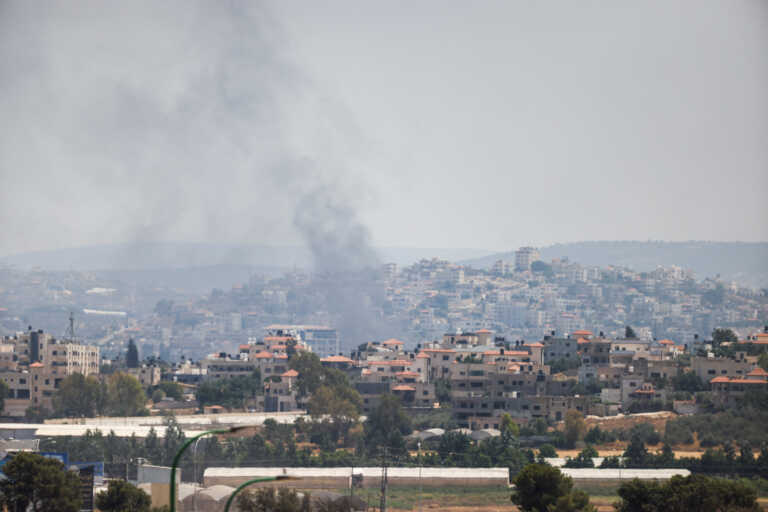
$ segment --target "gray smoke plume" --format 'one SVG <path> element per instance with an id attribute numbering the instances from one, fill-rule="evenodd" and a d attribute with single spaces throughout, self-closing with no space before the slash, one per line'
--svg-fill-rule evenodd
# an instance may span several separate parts
<path id="1" fill-rule="evenodd" d="M 313 284 L 325 298 L 325 302 L 339 332 L 344 349 L 349 350 L 355 345 L 377 338 L 396 334 L 395 326 L 385 323 L 378 307 L 384 302 L 384 291 L 377 275 L 378 258 L 371 246 L 369 232 L 348 202 L 340 201 L 334 187 L 322 186 L 305 195 L 297 207 L 294 222 L 305 238 L 313 256 L 315 268 Z"/>
<path id="2" fill-rule="evenodd" d="M 46 2 L 7 1 L 0 4 L 0 214 L 1 225 L 0 254 L 35 249 L 124 242 L 184 241 L 243 242 L 249 244 L 279 245 L 304 240 L 312 252 L 317 271 L 323 275 L 374 267 L 376 257 L 347 186 L 352 181 L 343 163 L 347 129 L 310 82 L 293 64 L 286 39 L 264 5 L 250 1 L 94 1 Z M 359 308 L 377 293 L 371 279 L 337 288 L 335 279 L 324 280 L 331 311 L 347 326 L 370 323 Z"/>

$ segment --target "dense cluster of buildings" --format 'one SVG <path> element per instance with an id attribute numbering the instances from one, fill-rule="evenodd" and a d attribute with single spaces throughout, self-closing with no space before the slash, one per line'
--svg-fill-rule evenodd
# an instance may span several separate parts
<path id="1" fill-rule="evenodd" d="M 507 339 L 540 340 L 554 330 L 559 333 L 590 329 L 614 338 L 622 336 L 625 325 L 632 325 L 640 340 L 670 339 L 687 346 L 695 345 L 716 326 L 732 328 L 742 336 L 759 327 L 768 314 L 768 299 L 763 292 L 716 279 L 695 280 L 691 272 L 672 266 L 641 272 L 621 267 L 586 266 L 560 258 L 544 263 L 535 247 L 522 247 L 509 261 L 499 260 L 485 270 L 438 259 L 422 260 L 409 266 L 383 265 L 355 300 L 357 310 L 366 312 L 360 321 L 362 334 L 337 331 L 338 317 L 329 312 L 328 295 L 311 274 L 293 270 L 278 277 L 255 276 L 227 290 L 215 290 L 203 296 L 177 289 L 131 286 L 77 272 L 14 271 L 0 268 L 0 334 L 8 335 L 26 328 L 27 321 L 57 334 L 64 329 L 69 311 L 76 311 L 76 327 L 81 336 L 100 347 L 102 355 L 112 358 L 123 352 L 129 337 L 137 341 L 142 353 L 171 362 L 198 360 L 213 352 L 237 353 L 239 347 L 263 336 L 265 329 L 300 336 L 322 357 L 348 351 L 360 344 L 377 339 L 383 330 L 366 332 L 366 325 L 374 319 L 387 327 L 383 331 L 404 341 L 410 349 L 424 340 L 437 339 L 445 332 L 492 330 Z"/>
<path id="2" fill-rule="evenodd" d="M 388 269 L 386 286 L 389 312 L 407 320 L 406 334 L 419 339 L 432 338 L 448 331 L 490 329 L 512 339 L 540 339 L 549 332 L 571 332 L 590 328 L 614 337 L 621 336 L 626 325 L 632 325 L 639 337 L 646 340 L 668 338 L 690 345 L 698 342 L 697 334 L 710 333 L 715 326 L 727 326 L 747 332 L 760 326 L 761 319 L 768 315 L 768 305 L 763 294 L 755 290 L 711 279 L 696 281 L 691 273 L 678 267 L 661 267 L 649 272 L 639 272 L 624 268 L 586 266 L 563 259 L 544 263 L 534 248 L 522 248 L 516 252 L 514 261 L 499 260 L 487 271 L 463 267 L 441 260 L 425 260 L 399 270 L 391 265 Z"/>
<path id="3" fill-rule="evenodd" d="M 404 406 L 415 411 L 440 407 L 449 408 L 459 425 L 470 428 L 498 428 L 502 414 L 506 413 L 521 421 L 543 418 L 550 421 L 562 420 L 567 410 L 574 409 L 590 415 L 612 415 L 633 410 L 650 410 L 671 405 L 681 412 L 692 412 L 693 401 L 680 397 L 672 382 L 687 371 L 713 392 L 713 399 L 726 404 L 743 395 L 745 389 L 768 389 L 768 373 L 758 366 L 758 357 L 749 355 L 746 344 L 768 344 L 768 328 L 735 344 L 735 357 L 714 357 L 709 343 L 703 344 L 705 351 L 697 351 L 669 340 L 614 339 L 582 329 L 560 335 L 553 332 L 536 342 L 510 341 L 487 330 L 444 334 L 441 339 L 406 350 L 404 342 L 396 339 L 362 344 L 348 355 L 331 355 L 320 358 L 322 365 L 344 371 L 361 396 L 364 413 L 370 413 L 385 393 L 397 395 Z M 262 340 L 241 346 L 239 355 L 212 354 L 200 363 L 201 379 L 224 379 L 259 371 L 264 381 L 264 394 L 253 407 L 265 411 L 289 411 L 304 407 L 295 384 L 299 374 L 288 366 L 289 350 L 311 350 L 311 346 L 292 336 L 265 336 Z M 175 370 L 179 375 L 189 371 L 188 365 Z M 178 379 L 172 372 L 166 378 Z"/>
<path id="4" fill-rule="evenodd" d="M 28 408 L 37 407 L 53 410 L 52 399 L 62 380 L 73 373 L 79 373 L 86 376 L 99 374 L 100 368 L 99 347 L 81 344 L 73 340 L 58 340 L 41 330 L 34 330 L 30 327 L 27 331 L 0 339 L 0 379 L 9 387 L 5 402 L 4 414 L 10 416 L 24 416 Z"/>
<path id="5" fill-rule="evenodd" d="M 709 351 L 707 338 L 715 327 L 730 327 L 745 343 L 766 343 L 761 323 L 768 317 L 768 298 L 762 292 L 713 279 L 695 280 L 691 273 L 673 265 L 642 273 L 625 268 L 585 266 L 563 259 L 544 262 L 535 248 L 523 246 L 510 261 L 501 260 L 484 270 L 437 259 L 423 260 L 406 267 L 386 263 L 363 284 L 375 292 L 357 297 L 364 320 L 373 319 L 390 328 L 388 341 L 378 335 L 350 337 L 335 329 L 326 294 L 310 274 L 294 271 L 275 278 L 253 276 L 248 282 L 202 296 L 155 288 L 126 287 L 84 273 L 0 270 L 0 376 L 10 389 L 5 412 L 19 416 L 29 407 L 51 408 L 51 399 L 61 379 L 72 373 L 98 374 L 99 365 L 123 357 L 128 339 L 135 339 L 145 364 L 129 370 L 146 388 L 168 378 L 192 389 L 202 381 L 252 375 L 256 370 L 264 382 L 264 396 L 247 407 L 267 411 L 289 411 L 304 407 L 295 390 L 295 372 L 287 365 L 291 350 L 310 350 L 319 356 L 323 364 L 346 372 L 363 398 L 364 413 L 370 411 L 384 392 L 395 393 L 410 407 L 427 409 L 447 402 L 462 425 L 496 425 L 500 410 L 519 418 L 560 419 L 567 409 L 575 408 L 589 414 L 611 414 L 642 402 L 669 403 L 675 390 L 665 383 L 689 368 L 724 402 L 767 381 L 748 351 L 737 351 L 737 358 L 716 358 Z M 42 319 L 44 326 L 64 326 L 72 310 L 76 312 L 69 336 L 54 336 L 21 326 L 24 319 Z M 625 328 L 631 324 L 635 335 L 627 340 Z M 89 346 L 74 342 L 74 330 Z M 171 363 L 166 371 L 153 361 Z"/>

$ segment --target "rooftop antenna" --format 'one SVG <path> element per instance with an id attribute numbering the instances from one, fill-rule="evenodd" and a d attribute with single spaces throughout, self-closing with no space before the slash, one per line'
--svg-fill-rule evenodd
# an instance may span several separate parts
<path id="1" fill-rule="evenodd" d="M 75 338 L 74 319 L 74 315 L 72 311 L 70 311 L 69 320 L 69 324 L 65 337 L 67 340 L 73 343 L 77 340 Z"/>

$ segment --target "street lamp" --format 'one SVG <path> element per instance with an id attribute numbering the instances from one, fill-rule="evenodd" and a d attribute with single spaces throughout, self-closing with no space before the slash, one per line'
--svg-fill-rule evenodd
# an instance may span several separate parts
<path id="1" fill-rule="evenodd" d="M 192 437 L 183 444 L 174 457 L 171 468 L 170 481 L 170 490 L 169 494 L 170 498 L 170 512 L 176 512 L 176 492 L 175 483 L 176 469 L 183 453 L 189 446 L 200 438 L 207 435 L 214 434 L 225 434 L 237 432 L 250 427 L 248 426 L 236 426 L 225 429 L 218 429 L 206 431 Z"/>
<path id="2" fill-rule="evenodd" d="M 197 485 L 198 471 L 198 464 L 197 453 L 198 445 L 202 438 L 200 436 L 195 442 L 193 448 L 194 472 L 195 487 L 194 494 L 194 512 L 198 512 L 197 503 L 197 496 L 199 488 Z"/>
<path id="3" fill-rule="evenodd" d="M 422 467 L 423 465 L 421 451 L 421 442 L 420 439 L 417 443 L 418 448 L 419 466 L 419 483 L 418 506 L 418 511 L 421 512 L 422 508 L 421 509 L 422 489 Z"/>
<path id="4" fill-rule="evenodd" d="M 248 486 L 255 483 L 271 481 L 284 480 L 297 480 L 298 478 L 282 475 L 278 476 L 272 477 L 261 477 L 252 479 L 247 481 L 243 483 L 235 489 L 228 499 L 224 508 L 224 512 L 229 512 L 230 507 L 234 499 L 237 494 Z"/>

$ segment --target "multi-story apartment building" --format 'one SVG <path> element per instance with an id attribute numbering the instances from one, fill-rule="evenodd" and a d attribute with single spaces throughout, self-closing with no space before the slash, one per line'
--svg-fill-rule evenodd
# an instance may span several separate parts
<path id="1" fill-rule="evenodd" d="M 753 370 L 756 365 L 746 359 L 717 358 L 713 357 L 691 357 L 691 368 L 693 372 L 705 382 L 707 382 L 716 377 L 743 377 Z"/>
<path id="2" fill-rule="evenodd" d="M 523 271 L 530 270 L 532 263 L 541 259 L 539 252 L 536 248 L 530 247 L 520 247 L 515 253 L 515 269 L 518 271 Z"/>
<path id="3" fill-rule="evenodd" d="M 40 407 L 50 410 L 53 406 L 52 399 L 62 380 L 71 374 L 99 375 L 99 348 L 66 340 L 58 340 L 40 330 L 30 331 L 3 338 L 0 344 L 0 378 L 9 386 L 9 395 L 5 401 L 4 414 L 11 416 L 23 416 L 28 407 Z"/>
<path id="4" fill-rule="evenodd" d="M 565 337 L 558 338 L 553 335 L 544 336 L 543 345 L 543 358 L 546 365 L 556 361 L 563 359 L 567 361 L 579 361 L 579 346 L 577 338 Z"/>
<path id="5" fill-rule="evenodd" d="M 754 390 L 768 391 L 768 372 L 759 367 L 752 370 L 743 376 L 737 377 L 718 376 L 709 381 L 712 391 L 714 401 L 722 405 L 733 404 L 746 393 Z"/>
<path id="6" fill-rule="evenodd" d="M 267 337 L 289 337 L 306 344 L 317 355 L 321 358 L 339 354 L 339 337 L 336 329 L 327 326 L 313 325 L 297 325 L 273 324 L 266 327 Z"/>

